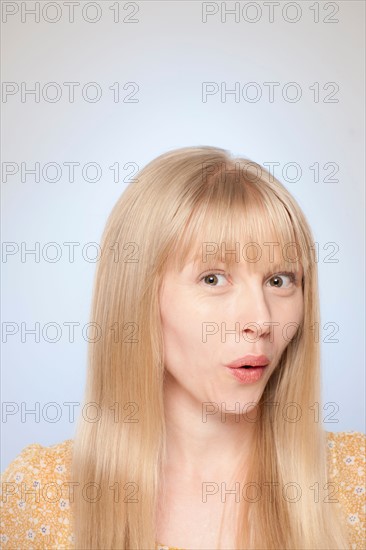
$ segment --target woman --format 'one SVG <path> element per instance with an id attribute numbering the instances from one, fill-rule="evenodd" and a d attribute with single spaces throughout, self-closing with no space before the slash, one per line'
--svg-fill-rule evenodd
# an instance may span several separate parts
<path id="1" fill-rule="evenodd" d="M 322 428 L 319 343 L 314 337 L 314 325 L 319 322 L 317 272 L 312 253 L 313 237 L 302 211 L 284 186 L 256 163 L 243 158 L 232 158 L 226 150 L 212 147 L 190 147 L 167 152 L 148 164 L 122 195 L 110 215 L 102 240 L 102 256 L 96 273 L 91 318 L 96 328 L 95 341 L 90 344 L 86 392 L 75 438 L 51 447 L 28 445 L 3 474 L 3 548 L 20 543 L 22 548 L 133 549 L 172 548 L 197 549 L 328 549 L 363 548 L 364 525 L 362 456 L 366 436 L 359 432 L 328 433 Z M 18 484 L 26 482 L 34 488 L 49 485 L 55 494 L 42 493 L 38 504 L 28 503 Z"/>

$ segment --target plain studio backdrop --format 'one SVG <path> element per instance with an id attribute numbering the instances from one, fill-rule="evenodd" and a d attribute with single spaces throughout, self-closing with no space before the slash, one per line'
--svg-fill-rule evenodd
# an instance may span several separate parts
<path id="1" fill-rule="evenodd" d="M 93 279 L 101 235 L 111 209 L 138 169 L 165 151 L 183 146 L 208 145 L 219 146 L 269 167 L 299 202 L 313 230 L 318 261 L 321 308 L 320 334 L 323 404 L 314 405 L 314 413 L 328 431 L 365 431 L 364 280 L 365 79 L 364 36 L 365 5 L 363 1 L 314 2 L 206 2 L 186 1 L 132 2 L 2 2 L 2 269 L 2 471 L 28 443 L 50 445 L 73 437 L 85 385 L 87 341 L 94 333 L 88 328 Z"/>

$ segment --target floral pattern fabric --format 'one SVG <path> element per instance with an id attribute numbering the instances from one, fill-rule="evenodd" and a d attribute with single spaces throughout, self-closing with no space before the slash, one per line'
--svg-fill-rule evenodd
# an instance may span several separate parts
<path id="1" fill-rule="evenodd" d="M 37 443 L 26 446 L 1 475 L 1 487 L 0 510 L 1 514 L 0 535 L 0 548 L 4 549 L 35 550 L 74 549 L 74 535 L 71 529 L 71 517 L 70 500 L 73 488 L 69 480 L 73 443 L 71 438 L 60 443 L 46 447 Z M 360 432 L 327 432 L 329 481 L 337 482 L 339 489 L 337 496 L 349 530 L 350 550 L 362 550 L 366 548 L 365 518 L 366 513 L 365 494 L 365 457 L 366 435 Z M 179 550 L 179 549 L 156 543 L 156 550 Z"/>

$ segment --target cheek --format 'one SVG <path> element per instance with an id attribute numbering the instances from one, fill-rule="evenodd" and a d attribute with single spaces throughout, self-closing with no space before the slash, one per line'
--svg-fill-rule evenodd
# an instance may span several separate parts
<path id="1" fill-rule="evenodd" d="M 188 307 L 188 300 L 181 300 L 176 293 L 167 293 L 162 296 L 160 303 L 160 312 L 162 328 L 164 349 L 164 363 L 170 372 L 178 372 L 182 369 L 185 371 L 189 370 L 195 366 L 199 360 L 206 362 L 206 356 L 205 352 L 209 353 L 209 347 L 203 343 L 202 332 L 202 317 L 198 311 L 192 311 L 192 307 Z"/>
<path id="2" fill-rule="evenodd" d="M 302 293 L 299 292 L 298 296 L 294 299 L 279 313 L 280 317 L 278 320 L 280 324 L 278 327 L 281 331 L 280 333 L 283 340 L 283 344 L 287 345 L 289 342 L 295 335 L 299 327 L 302 323 L 303 319 L 304 306 Z"/>
<path id="3" fill-rule="evenodd" d="M 160 302 L 160 312 L 165 352 L 166 358 L 173 358 L 172 355 L 177 353 L 179 348 L 185 349 L 193 338 L 195 332 L 192 321 L 192 316 L 184 304 L 174 292 L 166 292 L 162 294 Z"/>
<path id="4" fill-rule="evenodd" d="M 175 292 L 171 289 L 167 289 L 161 294 L 160 301 L 160 312 L 163 332 L 170 336 L 177 335 L 181 332 L 182 336 L 190 325 L 189 321 L 191 316 L 185 303 L 180 297 L 178 292 Z"/>
<path id="5" fill-rule="evenodd" d="M 185 347 L 189 342 L 194 340 L 194 336 L 196 332 L 193 328 L 193 325 L 190 318 L 188 318 L 184 310 L 176 311 L 172 309 L 170 311 L 162 312 L 162 327 L 165 347 L 168 349 L 171 345 Z"/>
<path id="6" fill-rule="evenodd" d="M 295 321 L 299 324 L 301 324 L 303 320 L 304 312 L 304 302 L 303 291 L 301 290 L 298 294 L 297 300 L 295 306 L 295 311 L 294 315 L 295 317 Z"/>

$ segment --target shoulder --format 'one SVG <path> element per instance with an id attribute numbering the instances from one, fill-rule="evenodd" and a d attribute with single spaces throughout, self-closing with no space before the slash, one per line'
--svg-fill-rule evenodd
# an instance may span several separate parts
<path id="1" fill-rule="evenodd" d="M 358 468 L 363 468 L 365 464 L 366 435 L 361 432 L 350 431 L 348 432 L 326 432 L 328 452 L 329 459 L 334 466 L 335 474 L 341 470 L 342 471 L 350 473 L 355 473 Z"/>
<path id="2" fill-rule="evenodd" d="M 8 472 L 10 475 L 14 468 L 26 466 L 28 468 L 35 464 L 39 465 L 45 461 L 43 467 L 49 467 L 59 459 L 66 459 L 70 458 L 72 453 L 73 442 L 72 438 L 50 446 L 44 446 L 38 443 L 30 444 L 23 448 L 21 452 L 18 454 L 1 475 L 4 477 Z"/>
<path id="3" fill-rule="evenodd" d="M 70 498 L 72 487 L 70 473 L 73 444 L 73 440 L 69 439 L 50 446 L 44 446 L 38 443 L 31 444 L 23 448 L 1 475 L 1 497 L 0 501 L 1 515 L 0 541 L 3 549 L 18 547 L 23 549 L 34 548 L 38 549 L 48 548 L 54 545 L 59 548 L 71 548 L 73 541 L 73 535 L 70 530 L 71 521 L 70 512 Z"/>
<path id="4" fill-rule="evenodd" d="M 365 495 L 366 491 L 365 485 L 366 481 L 365 468 L 366 456 L 365 452 L 366 448 L 366 435 L 361 432 L 350 431 L 348 432 L 327 432 L 328 462 L 329 481 L 335 483 L 335 495 L 344 511 L 346 521 L 348 525 L 352 543 L 351 548 L 362 548 L 365 541 L 366 531 L 365 523 L 366 515 Z"/>
<path id="5" fill-rule="evenodd" d="M 327 439 L 330 441 L 337 441 L 343 444 L 345 443 L 349 445 L 353 445 L 359 442 L 365 442 L 366 436 L 364 433 L 357 431 L 344 431 L 338 432 L 326 431 Z"/>

